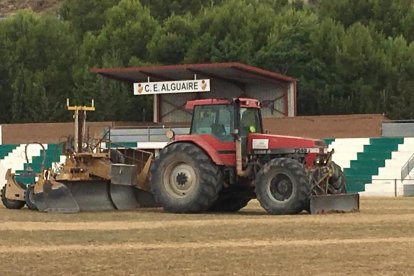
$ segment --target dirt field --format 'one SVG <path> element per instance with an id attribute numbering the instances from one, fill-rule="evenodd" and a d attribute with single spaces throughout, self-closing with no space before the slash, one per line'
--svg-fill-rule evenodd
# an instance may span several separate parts
<path id="1" fill-rule="evenodd" d="M 60 275 L 64 274 L 89 275 L 260 275 L 279 275 L 386 274 L 414 274 L 414 198 L 362 198 L 360 213 L 323 215 L 267 216 L 255 200 L 248 207 L 235 214 L 178 215 L 165 213 L 157 209 L 128 212 L 115 212 L 68 214 L 46 214 L 24 210 L 16 211 L 0 208 L 0 275 Z"/>

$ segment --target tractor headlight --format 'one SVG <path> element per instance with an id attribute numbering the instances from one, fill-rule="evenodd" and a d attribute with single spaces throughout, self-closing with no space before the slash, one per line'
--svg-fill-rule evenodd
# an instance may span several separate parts
<path id="1" fill-rule="evenodd" d="M 165 134 L 167 138 L 171 140 L 174 139 L 175 135 L 175 133 L 172 129 L 168 129 Z"/>

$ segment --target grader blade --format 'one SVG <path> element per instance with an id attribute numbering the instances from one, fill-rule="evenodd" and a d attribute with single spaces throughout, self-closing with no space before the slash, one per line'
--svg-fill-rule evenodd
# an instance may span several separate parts
<path id="1" fill-rule="evenodd" d="M 66 181 L 64 182 L 78 206 L 79 206 L 79 211 L 100 211 L 115 210 L 116 208 L 114 204 L 110 195 L 110 182 L 105 180 L 97 180 L 95 181 Z"/>
<path id="2" fill-rule="evenodd" d="M 312 195 L 310 202 L 310 210 L 311 214 L 339 213 L 354 212 L 359 211 L 359 193 L 353 194 L 340 194 L 318 195 Z"/>
<path id="3" fill-rule="evenodd" d="M 132 186 L 121 185 L 111 184 L 110 189 L 110 196 L 114 205 L 117 210 L 129 210 L 137 208 L 141 207 L 140 206 L 135 195 L 135 190 L 137 189 Z"/>
<path id="4" fill-rule="evenodd" d="M 135 189 L 133 185 L 137 174 L 137 166 L 133 165 L 123 164 L 111 164 L 111 170 L 110 172 L 111 176 L 110 195 L 114 204 L 118 210 L 126 210 L 140 207 L 135 196 Z"/>
<path id="5" fill-rule="evenodd" d="M 71 192 L 65 184 L 56 181 L 50 180 L 46 180 L 43 186 L 43 192 L 39 194 L 35 195 L 35 203 L 37 208 L 41 211 L 49 212 L 53 212 L 70 213 L 79 212 L 80 208 L 76 201 L 72 195 Z"/>
<path id="6" fill-rule="evenodd" d="M 141 176 L 141 174 L 138 174 L 138 169 L 136 165 L 122 164 L 111 164 L 111 178 L 110 195 L 112 199 L 114 204 L 118 210 L 128 210 L 137 208 L 142 207 L 157 207 L 155 200 L 151 194 L 141 189 L 137 188 L 136 184 L 137 180 L 137 176 Z"/>
<path id="7" fill-rule="evenodd" d="M 47 210 L 47 206 L 45 200 L 44 194 L 43 191 L 42 192 L 34 193 L 33 197 L 37 210 L 42 212 L 46 212 Z"/>
<path id="8" fill-rule="evenodd" d="M 159 205 L 155 200 L 154 196 L 150 192 L 139 189 L 136 189 L 135 192 L 136 197 L 138 202 L 139 202 L 141 208 L 149 208 L 160 207 L 160 203 Z"/>
<path id="9" fill-rule="evenodd" d="M 40 211 L 52 212 L 69 213 L 84 211 L 98 211 L 121 210 L 129 210 L 141 207 L 155 207 L 156 203 L 152 196 L 146 192 L 138 189 L 133 186 L 113 184 L 108 181 L 66 181 L 62 182 L 50 181 L 46 181 L 43 188 L 43 192 L 35 195 L 35 199 L 36 205 Z"/>

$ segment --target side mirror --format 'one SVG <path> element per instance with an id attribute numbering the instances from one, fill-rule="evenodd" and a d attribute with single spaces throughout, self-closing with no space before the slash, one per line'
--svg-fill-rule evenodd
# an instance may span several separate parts
<path id="1" fill-rule="evenodd" d="M 234 131 L 230 134 L 232 134 L 235 140 L 239 139 L 240 135 L 239 136 L 239 132 L 240 134 L 239 129 L 234 129 Z"/>

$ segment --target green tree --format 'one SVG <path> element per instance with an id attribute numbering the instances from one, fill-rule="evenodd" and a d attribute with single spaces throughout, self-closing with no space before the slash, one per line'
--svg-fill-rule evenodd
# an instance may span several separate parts
<path id="1" fill-rule="evenodd" d="M 82 0 L 65 0 L 62 4 L 59 13 L 63 19 L 70 22 L 74 27 L 79 36 L 81 37 L 87 32 L 98 33 L 103 26 L 105 22 L 105 14 L 107 10 L 118 4 L 120 0 L 90 0 L 86 1 Z"/>
<path id="2" fill-rule="evenodd" d="M 385 46 L 387 59 L 387 80 L 383 88 L 385 112 L 390 118 L 397 119 L 410 119 L 414 118 L 414 98 L 413 94 L 414 84 L 414 45 L 413 41 L 409 46 L 405 39 L 401 36 L 394 39 L 390 38 L 385 42 Z"/>
<path id="3" fill-rule="evenodd" d="M 200 62 L 211 61 L 215 62 L 222 61 L 239 61 L 247 63 L 251 63 L 255 54 L 265 42 L 272 25 L 272 19 L 275 15 L 271 5 L 264 3 L 259 5 L 256 1 L 250 1 L 244 0 L 240 1 L 234 0 L 228 0 L 219 6 L 215 6 L 203 9 L 201 13 L 197 16 L 197 25 L 198 25 L 196 37 L 186 55 L 185 62 Z"/>
<path id="4" fill-rule="evenodd" d="M 317 30 L 319 22 L 315 14 L 308 10 L 296 10 L 291 8 L 283 10 L 282 12 L 274 16 L 272 24 L 274 24 L 262 48 L 257 52 L 254 63 L 259 66 L 263 67 L 293 76 L 298 79 L 298 112 L 301 114 L 315 114 L 317 111 L 318 98 L 313 87 L 323 85 L 318 82 L 320 76 L 325 72 L 322 62 L 312 56 L 312 51 L 313 43 L 311 39 L 311 34 Z"/>
<path id="5" fill-rule="evenodd" d="M 343 88 L 342 82 L 336 72 L 336 56 L 339 45 L 345 33 L 343 26 L 329 18 L 327 18 L 319 23 L 317 28 L 310 33 L 310 53 L 312 60 L 306 67 L 306 78 L 302 79 L 301 89 L 298 93 L 299 101 L 298 106 L 303 115 L 311 112 L 315 114 L 326 114 L 345 113 L 351 111 L 351 103 Z M 308 107 L 309 103 L 314 103 L 314 111 Z"/>
<path id="6" fill-rule="evenodd" d="M 53 106 L 54 102 L 49 102 L 49 98 L 46 91 L 44 76 L 41 72 L 29 70 L 22 67 L 17 73 L 14 83 L 12 87 L 13 92 L 11 113 L 13 122 L 44 122 L 53 121 L 50 113 L 51 105 Z"/>
<path id="7" fill-rule="evenodd" d="M 194 15 L 200 11 L 202 7 L 206 7 L 213 6 L 219 4 L 223 0 L 172 0 L 168 1 L 162 0 L 141 0 L 142 4 L 150 9 L 152 14 L 155 18 L 161 22 L 166 19 L 172 15 L 184 15 L 188 13 Z"/>
<path id="8" fill-rule="evenodd" d="M 157 30 L 152 39 L 148 45 L 148 49 L 149 55 L 154 63 L 173 64 L 182 63 L 186 53 L 191 46 L 195 37 L 196 29 L 196 25 L 194 22 L 194 16 L 187 14 L 183 16 L 179 15 L 173 15 L 165 20 L 162 27 Z"/>
<path id="9" fill-rule="evenodd" d="M 76 82 L 73 94 L 78 101 L 86 97 L 95 99 L 98 111 L 90 115 L 93 120 L 142 120 L 142 109 L 146 106 L 152 106 L 147 99 L 132 96 L 132 86 L 117 82 L 109 82 L 102 80 L 99 76 L 91 74 L 89 70 L 93 67 L 114 67 L 137 66 L 142 64 L 146 64 L 149 59 L 148 45 L 151 40 L 153 35 L 160 27 L 158 23 L 150 14 L 149 10 L 141 5 L 139 1 L 135 0 L 122 0 L 115 6 L 106 11 L 104 24 L 102 28 L 97 34 L 89 32 L 85 34 L 79 54 L 77 65 L 74 74 Z"/>
<path id="10" fill-rule="evenodd" d="M 113 7 L 106 12 L 105 22 L 101 31 L 96 35 L 89 33 L 85 39 L 83 50 L 84 56 L 88 56 L 88 60 L 92 63 L 88 65 L 103 65 L 107 59 L 112 63 L 117 63 L 118 66 L 128 66 L 129 62 L 133 57 L 144 60 L 148 57 L 147 46 L 153 35 L 160 26 L 157 22 L 150 14 L 149 10 L 143 7 L 138 0 L 121 0 L 119 4 Z"/>
<path id="11" fill-rule="evenodd" d="M 348 112 L 355 113 L 376 113 L 383 111 L 383 104 L 381 92 L 383 86 L 386 79 L 385 62 L 385 55 L 383 50 L 378 46 L 381 41 L 376 41 L 371 34 L 371 30 L 359 23 L 354 23 L 346 32 L 341 43 L 338 46 L 338 51 L 336 57 L 336 71 L 342 82 L 345 95 L 351 99 L 353 109 Z"/>
<path id="12" fill-rule="evenodd" d="M 2 20 L 0 23 L 0 79 L 0 123 L 9 123 L 11 120 L 11 101 L 13 94 L 11 90 L 12 78 L 10 72 L 10 68 L 12 67 L 13 53 L 11 50 L 11 42 L 7 36 L 7 27 L 8 23 L 7 20 Z"/>
<path id="13" fill-rule="evenodd" d="M 74 37 L 68 24 L 48 15 L 38 15 L 27 11 L 23 11 L 1 22 L 1 35 L 6 39 L 1 42 L 2 50 L 8 53 L 6 74 L 8 81 L 2 83 L 7 98 L 3 98 L 10 104 L 9 112 L 10 122 L 27 122 L 39 120 L 45 121 L 60 120 L 65 118 L 63 107 L 65 103 L 65 98 L 70 96 L 70 92 L 73 82 L 71 71 L 75 60 L 76 52 Z"/>
<path id="14" fill-rule="evenodd" d="M 358 22 L 366 26 L 371 25 L 379 32 L 389 36 L 395 37 L 399 35 L 404 35 L 410 42 L 414 37 L 414 2 L 411 0 L 366 0 L 362 1 L 358 0 L 338 0 L 334 1 L 328 0 L 321 0 L 317 10 L 322 18 L 329 17 L 341 22 L 346 28 Z"/>

